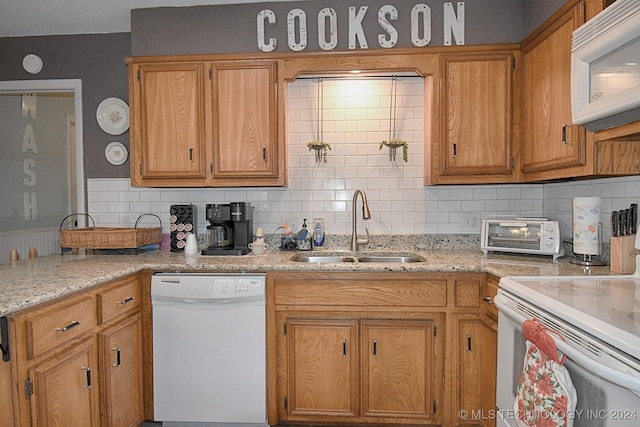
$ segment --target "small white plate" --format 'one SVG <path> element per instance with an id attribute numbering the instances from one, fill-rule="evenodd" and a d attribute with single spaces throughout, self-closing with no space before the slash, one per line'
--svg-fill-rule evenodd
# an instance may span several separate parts
<path id="1" fill-rule="evenodd" d="M 126 147 L 122 143 L 118 142 L 110 142 L 105 149 L 105 156 L 108 161 L 113 165 L 121 165 L 127 161 L 128 155 L 128 151 Z"/>
<path id="2" fill-rule="evenodd" d="M 99 126 L 107 133 L 114 135 L 119 135 L 125 132 L 129 127 L 129 106 L 121 99 L 112 97 L 104 100 L 100 103 L 97 109 L 96 116 Z"/>
<path id="3" fill-rule="evenodd" d="M 43 66 L 43 62 L 41 58 L 37 55 L 33 54 L 27 54 L 23 59 L 22 65 L 25 70 L 31 74 L 37 74 L 42 70 Z"/>

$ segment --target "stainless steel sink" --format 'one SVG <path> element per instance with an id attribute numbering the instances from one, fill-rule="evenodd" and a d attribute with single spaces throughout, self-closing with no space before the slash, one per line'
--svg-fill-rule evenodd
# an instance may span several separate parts
<path id="1" fill-rule="evenodd" d="M 301 253 L 296 253 L 290 260 L 298 262 L 315 263 L 352 263 L 357 262 L 357 258 L 352 256 L 336 256 L 314 255 L 309 255 Z"/>
<path id="2" fill-rule="evenodd" d="M 358 257 L 358 262 L 365 263 L 408 263 L 423 262 L 426 260 L 418 255 L 400 256 L 387 256 L 383 255 L 381 256 L 364 256 Z"/>
<path id="3" fill-rule="evenodd" d="M 427 260 L 417 254 L 407 253 L 364 253 L 360 252 L 344 253 L 335 253 L 313 254 L 298 252 L 290 259 L 295 262 L 316 263 L 404 263 L 409 263 L 424 262 Z"/>

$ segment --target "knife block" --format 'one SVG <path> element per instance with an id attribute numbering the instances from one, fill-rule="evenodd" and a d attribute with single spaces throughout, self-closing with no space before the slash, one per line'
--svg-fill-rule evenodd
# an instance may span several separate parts
<path id="1" fill-rule="evenodd" d="M 624 274 L 629 274 L 634 273 L 636 265 L 636 251 L 634 247 L 635 239 L 636 235 L 627 235 L 625 236 L 611 237 L 610 244 L 610 271 L 615 273 Z"/>

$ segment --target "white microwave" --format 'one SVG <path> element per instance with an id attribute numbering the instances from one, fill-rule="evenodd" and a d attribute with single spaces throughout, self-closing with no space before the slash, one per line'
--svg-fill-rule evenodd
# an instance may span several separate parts
<path id="1" fill-rule="evenodd" d="M 481 250 L 486 254 L 491 251 L 513 253 L 520 253 L 540 255 L 549 255 L 556 259 L 564 253 L 560 236 L 560 230 L 558 221 L 553 221 L 543 218 L 519 218 L 515 219 L 487 219 L 483 220 L 481 232 Z"/>
<path id="2" fill-rule="evenodd" d="M 571 95 L 572 119 L 575 124 L 583 125 L 591 132 L 640 120 L 640 0 L 616 0 L 614 3 L 573 32 L 571 59 Z"/>

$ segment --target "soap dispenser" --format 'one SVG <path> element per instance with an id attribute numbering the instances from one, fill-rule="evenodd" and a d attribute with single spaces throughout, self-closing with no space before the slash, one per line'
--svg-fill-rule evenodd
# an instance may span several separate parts
<path id="1" fill-rule="evenodd" d="M 312 250 L 312 245 L 311 243 L 312 239 L 310 234 L 306 222 L 304 218 L 303 223 L 301 230 L 297 233 L 297 244 L 298 250 L 307 251 Z"/>

